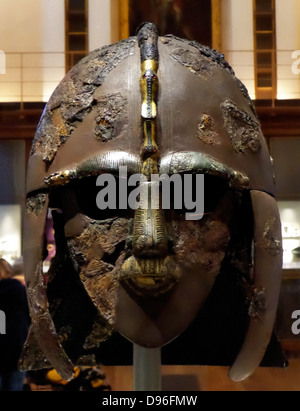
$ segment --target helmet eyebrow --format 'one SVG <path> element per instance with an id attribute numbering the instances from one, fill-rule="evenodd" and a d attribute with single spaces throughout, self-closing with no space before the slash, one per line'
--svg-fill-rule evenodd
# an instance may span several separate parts
<path id="1" fill-rule="evenodd" d="M 218 176 L 228 180 L 231 187 L 238 189 L 249 189 L 249 178 L 244 174 L 242 172 L 236 171 L 219 162 L 210 156 L 199 152 L 185 151 L 187 152 L 176 152 L 163 157 L 160 162 L 160 174 L 172 174 L 186 172 L 196 172 Z"/>
<path id="2" fill-rule="evenodd" d="M 126 166 L 128 174 L 140 173 L 142 165 L 141 161 L 139 157 L 122 151 L 111 151 L 106 153 L 100 154 L 90 158 L 81 163 L 77 166 L 72 168 L 58 171 L 44 178 L 46 187 L 51 187 L 62 186 L 68 184 L 73 180 L 88 177 L 95 176 L 106 173 L 117 174 L 119 171 L 119 167 Z"/>

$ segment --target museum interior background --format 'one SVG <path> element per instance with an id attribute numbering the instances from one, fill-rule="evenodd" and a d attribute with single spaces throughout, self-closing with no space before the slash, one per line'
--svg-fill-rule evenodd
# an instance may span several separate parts
<path id="1" fill-rule="evenodd" d="M 300 138 L 300 2 L 296 0 L 151 0 L 144 1 L 120 0 L 0 0 L 0 174 L 1 178 L 0 201 L 0 256 L 12 263 L 22 255 L 22 219 L 27 161 L 34 133 L 46 102 L 67 71 L 80 59 L 91 51 L 104 45 L 113 43 L 134 34 L 136 26 L 145 19 L 158 24 L 161 34 L 172 33 L 182 37 L 194 39 L 223 53 L 238 77 L 246 86 L 254 102 L 273 158 L 277 185 L 277 198 L 281 216 L 284 248 L 283 281 L 276 328 L 284 348 L 293 356 L 300 352 L 300 337 L 291 332 L 291 313 L 300 308 L 300 258 L 291 252 L 300 245 L 300 180 L 299 176 Z M 50 238 L 49 249 L 50 258 L 54 251 Z"/>

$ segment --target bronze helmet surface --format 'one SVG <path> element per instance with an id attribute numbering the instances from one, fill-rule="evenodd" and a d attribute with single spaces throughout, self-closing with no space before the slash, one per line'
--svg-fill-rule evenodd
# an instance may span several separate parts
<path id="1" fill-rule="evenodd" d="M 32 320 L 32 327 L 23 351 L 22 365 L 24 369 L 53 365 L 66 380 L 72 377 L 74 363 L 85 363 L 98 345 L 116 331 L 134 343 L 147 347 L 162 347 L 184 332 L 204 306 L 226 261 L 230 259 L 237 272 L 249 319 L 244 341 L 228 375 L 237 382 L 250 375 L 261 362 L 272 335 L 281 281 L 281 239 L 280 220 L 274 195 L 274 181 L 271 161 L 258 119 L 246 89 L 221 54 L 197 43 L 172 36 L 159 37 L 154 25 L 147 23 L 140 27 L 137 36 L 94 51 L 76 65 L 65 77 L 54 92 L 46 106 L 37 129 L 30 157 L 27 180 L 27 201 L 24 252 L 27 289 Z M 151 174 L 205 174 L 205 210 L 202 220 L 188 221 L 180 210 L 146 209 L 129 210 L 126 206 L 103 212 L 96 207 L 96 178 L 104 173 L 116 176 L 123 165 L 127 167 L 128 175 L 143 174 L 149 187 Z M 44 227 L 49 208 L 53 210 L 57 252 L 46 278 L 43 274 L 44 242 Z"/>

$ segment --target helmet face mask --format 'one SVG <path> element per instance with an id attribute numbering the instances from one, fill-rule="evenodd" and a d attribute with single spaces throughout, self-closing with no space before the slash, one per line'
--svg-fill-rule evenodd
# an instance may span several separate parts
<path id="1" fill-rule="evenodd" d="M 70 259 L 92 301 L 112 330 L 115 326 L 119 316 L 118 300 L 119 288 L 124 286 L 129 296 L 139 304 L 139 300 L 150 300 L 152 305 L 161 304 L 161 300 L 167 298 L 165 305 L 175 297 L 180 298 L 173 289 L 178 282 L 183 282 L 183 278 L 188 272 L 193 281 L 186 280 L 186 293 L 191 293 L 197 281 L 198 296 L 194 304 L 196 310 L 202 305 L 211 289 L 221 266 L 230 238 L 230 226 L 232 222 L 233 195 L 225 188 L 225 184 L 215 177 L 207 180 L 206 199 L 207 208 L 204 217 L 200 220 L 190 221 L 185 219 L 185 210 L 169 210 L 164 223 L 167 234 L 165 244 L 157 242 L 148 234 L 148 240 L 153 242 L 147 247 L 139 247 L 135 243 L 134 214 L 133 210 L 95 210 L 95 214 L 88 211 L 89 215 L 85 215 L 87 208 L 83 203 L 93 204 L 96 198 L 80 198 L 84 194 L 76 187 L 64 187 L 61 191 L 61 215 L 64 221 L 64 234 Z M 141 344 L 159 346 L 169 342 L 162 337 L 155 337 L 152 333 L 145 330 L 143 336 L 136 332 L 130 337 Z M 170 330 L 168 339 L 173 339 L 181 330 Z M 151 226 L 156 227 L 155 215 Z M 210 203 L 209 198 L 210 190 L 212 191 Z M 183 330 L 186 324 L 180 324 Z"/>
<path id="2" fill-rule="evenodd" d="M 28 172 L 28 202 L 24 244 L 27 287 L 33 323 L 24 351 L 22 362 L 24 369 L 47 366 L 44 357 L 66 378 L 71 378 L 73 363 L 89 362 L 101 343 L 117 331 L 132 342 L 147 347 L 159 347 L 168 343 L 184 332 L 206 302 L 223 267 L 230 261 L 244 289 L 245 301 L 249 300 L 249 328 L 244 345 L 231 370 L 231 379 L 238 380 L 246 378 L 259 365 L 271 335 L 276 309 L 280 283 L 281 253 L 280 221 L 274 198 L 273 175 L 270 159 L 255 111 L 244 86 L 236 79 L 232 70 L 220 54 L 196 43 L 169 36 L 159 38 L 153 24 L 145 24 L 134 37 L 107 48 L 97 50 L 74 67 L 58 87 L 46 107 L 34 140 Z M 133 190 L 128 184 L 125 201 L 119 188 L 124 182 L 118 173 L 121 167 L 126 167 L 127 181 L 136 174 L 146 177 L 138 186 L 150 190 L 153 186 L 151 175 L 177 176 L 182 183 L 186 175 L 204 174 L 204 216 L 200 219 L 188 220 L 184 200 L 181 207 L 170 204 L 170 209 L 164 211 L 160 199 L 156 209 L 146 208 L 131 209 L 126 202 Z M 45 282 L 42 272 L 43 248 L 43 223 L 48 211 L 52 208 L 57 250 Z M 99 193 L 98 177 L 109 174 L 115 181 L 116 207 L 100 211 L 96 200 Z M 265 273 L 266 263 L 275 279 L 273 283 Z M 40 355 L 33 356 L 33 345 Z"/>

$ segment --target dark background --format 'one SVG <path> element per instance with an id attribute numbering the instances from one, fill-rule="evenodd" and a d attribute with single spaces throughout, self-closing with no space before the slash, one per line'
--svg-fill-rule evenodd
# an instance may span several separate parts
<path id="1" fill-rule="evenodd" d="M 211 0 L 152 0 L 130 0 L 129 5 L 129 27 L 130 35 L 134 35 L 138 26 L 143 22 L 148 21 L 153 23 L 158 27 L 159 35 L 172 34 L 179 37 L 197 41 L 202 44 L 211 47 L 212 43 L 211 12 Z"/>

